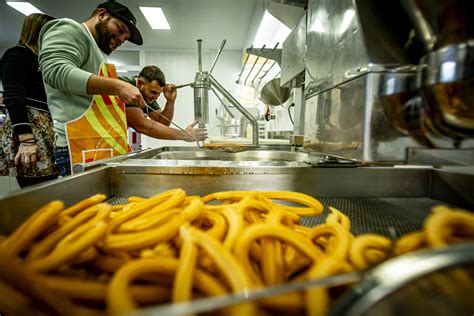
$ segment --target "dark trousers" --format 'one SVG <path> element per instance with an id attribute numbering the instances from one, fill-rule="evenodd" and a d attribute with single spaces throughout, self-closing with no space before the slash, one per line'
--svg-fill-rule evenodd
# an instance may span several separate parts
<path id="1" fill-rule="evenodd" d="M 49 176 L 27 177 L 23 177 L 17 176 L 16 178 L 20 188 L 25 188 L 25 187 L 33 185 L 47 181 L 56 179 L 59 177 L 56 175 L 51 175 Z"/>

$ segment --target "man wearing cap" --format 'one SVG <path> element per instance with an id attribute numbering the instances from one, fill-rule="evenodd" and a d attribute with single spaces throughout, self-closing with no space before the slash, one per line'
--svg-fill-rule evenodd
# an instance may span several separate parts
<path id="1" fill-rule="evenodd" d="M 136 26 L 136 19 L 127 7 L 115 1 L 100 3 L 90 17 L 82 24 L 67 18 L 54 20 L 44 26 L 40 35 L 40 45 L 39 62 L 42 73 L 49 106 L 54 122 L 54 127 L 57 139 L 55 146 L 55 158 L 63 176 L 71 174 L 71 166 L 128 153 L 127 132 L 124 103 L 144 107 L 145 103 L 139 90 L 133 85 L 117 79 L 115 67 L 107 62 L 107 56 L 127 40 L 140 46 L 143 42 L 142 37 Z"/>

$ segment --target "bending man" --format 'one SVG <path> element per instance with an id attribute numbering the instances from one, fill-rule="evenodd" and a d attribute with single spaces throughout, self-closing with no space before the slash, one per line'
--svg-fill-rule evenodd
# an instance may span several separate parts
<path id="1" fill-rule="evenodd" d="M 134 85 L 138 88 L 148 106 L 143 109 L 134 105 L 126 104 L 127 124 L 138 132 L 153 138 L 172 140 L 182 140 L 190 142 L 198 140 L 203 142 L 207 137 L 207 130 L 202 128 L 193 128 L 198 122 L 194 122 L 184 129 L 189 135 L 178 129 L 169 127 L 173 118 L 175 102 L 177 94 L 174 84 L 166 84 L 165 77 L 161 69 L 155 66 L 146 66 L 141 71 L 138 76 L 129 78 L 127 77 L 120 77 L 119 79 Z M 156 101 L 162 92 L 167 102 L 162 110 Z"/>

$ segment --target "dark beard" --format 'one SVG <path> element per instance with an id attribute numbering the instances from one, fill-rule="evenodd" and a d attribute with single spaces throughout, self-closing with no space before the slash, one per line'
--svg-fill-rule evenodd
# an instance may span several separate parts
<path id="1" fill-rule="evenodd" d="M 109 33 L 108 29 L 107 24 L 111 17 L 107 17 L 107 19 L 103 21 L 99 21 L 95 26 L 95 30 L 98 38 L 98 46 L 106 55 L 110 55 L 110 53 L 116 48 L 111 48 L 110 44 L 111 40 L 114 36 Z"/>

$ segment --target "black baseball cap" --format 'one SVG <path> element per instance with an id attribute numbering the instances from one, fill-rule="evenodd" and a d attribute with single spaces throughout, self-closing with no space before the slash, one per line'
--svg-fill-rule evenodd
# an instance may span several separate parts
<path id="1" fill-rule="evenodd" d="M 119 19 L 127 25 L 131 33 L 130 37 L 128 40 L 133 43 L 139 45 L 143 45 L 143 40 L 141 35 L 136 25 L 137 24 L 136 19 L 129 9 L 125 6 L 115 1 L 109 1 L 98 5 L 97 8 L 102 8 L 106 9 L 109 14 Z"/>

